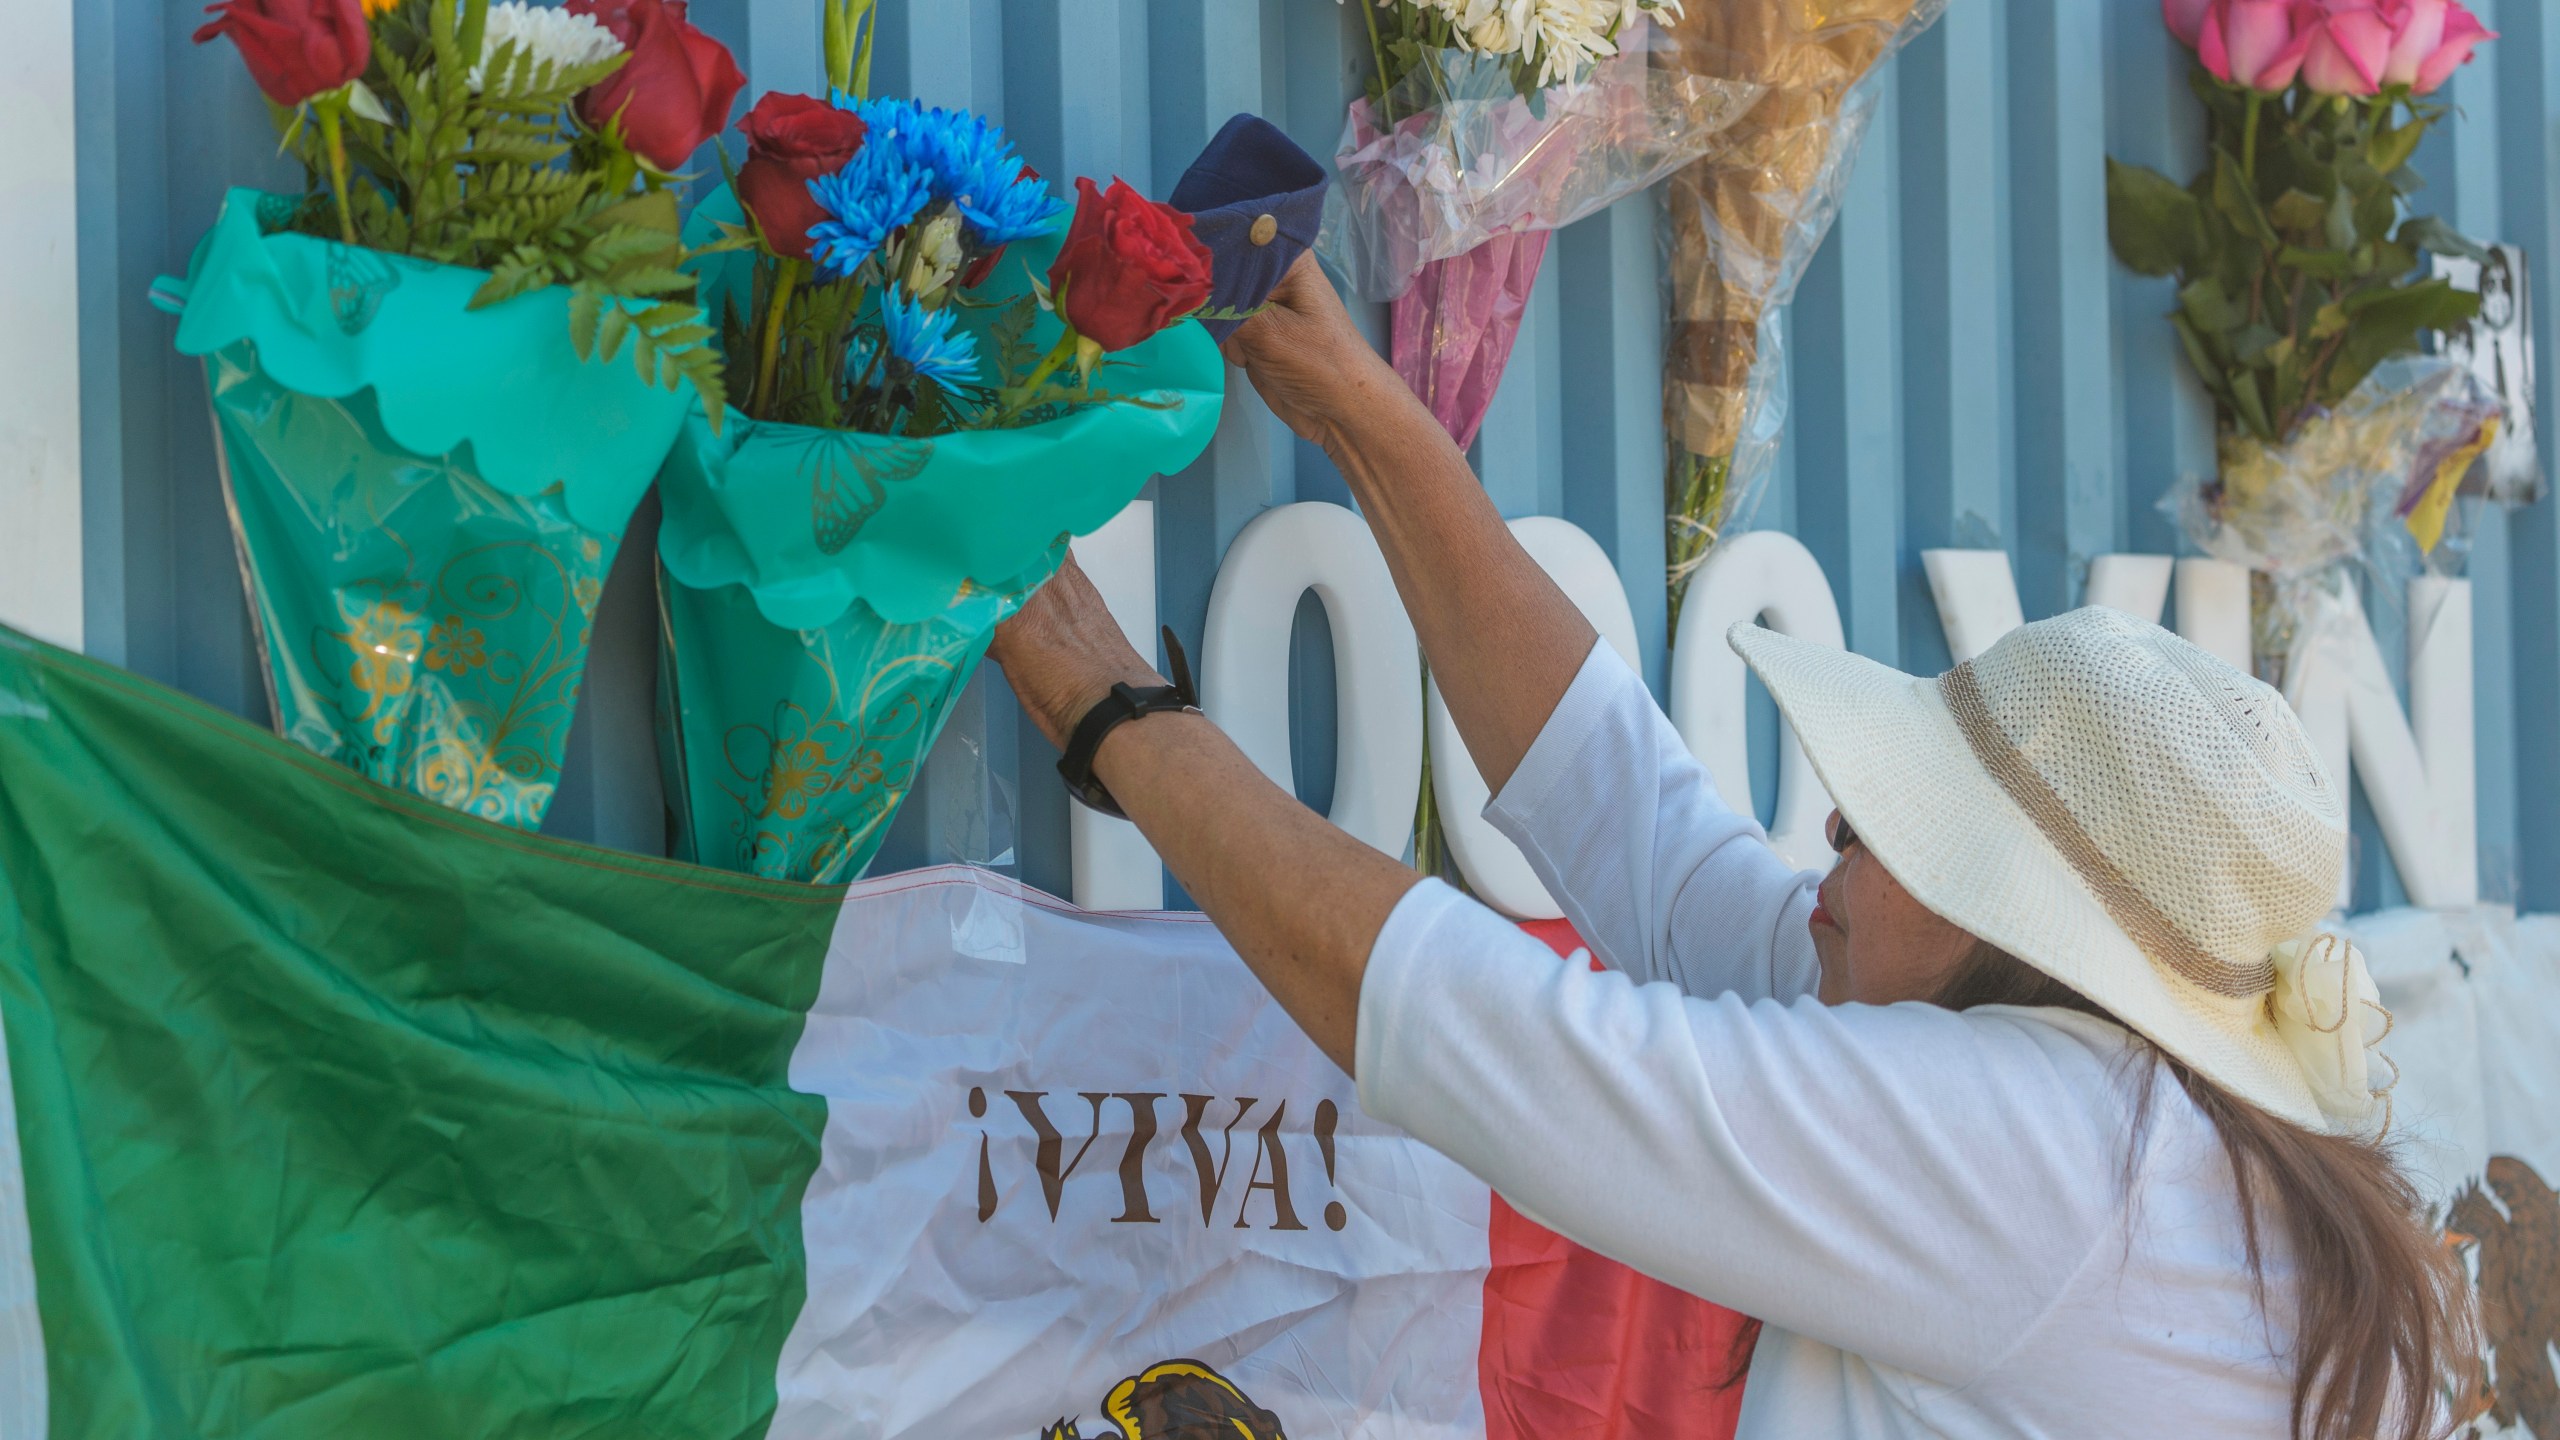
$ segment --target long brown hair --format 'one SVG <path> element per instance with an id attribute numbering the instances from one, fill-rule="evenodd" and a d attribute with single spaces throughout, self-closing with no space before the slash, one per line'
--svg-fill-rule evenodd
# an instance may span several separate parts
<path id="1" fill-rule="evenodd" d="M 2419 1195 L 2383 1141 L 2314 1133 L 2243 1101 L 2136 1033 L 2135 1063 L 2143 1067 L 2131 1146 L 2139 1150 L 2155 1093 L 2147 1067 L 2164 1066 L 2214 1127 L 2234 1173 L 2250 1274 L 2265 1312 L 2264 1235 L 2269 1220 L 2281 1226 L 2294 1262 L 2297 1313 L 2291 1346 L 2293 1440 L 2429 1440 L 2450 1431 L 2457 1419 L 2438 1424 L 2442 1400 L 2467 1411 L 2481 1392 L 2480 1344 L 2467 1280 L 2455 1252 L 2436 1236 Z M 1992 1005 L 2071 1009 L 2120 1024 L 2103 1008 L 2051 977 L 1984 942 L 1957 969 L 1934 1002 L 1957 1011 Z M 1727 1385 L 1742 1381 L 1760 1326 L 1753 1320 L 1737 1339 Z"/>

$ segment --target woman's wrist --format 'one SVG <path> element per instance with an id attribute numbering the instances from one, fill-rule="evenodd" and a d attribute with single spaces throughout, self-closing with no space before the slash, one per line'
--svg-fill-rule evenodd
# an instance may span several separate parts
<path id="1" fill-rule="evenodd" d="M 1062 662 L 1016 683 L 1016 694 L 1052 746 L 1063 749 L 1086 714 L 1120 683 L 1143 689 L 1167 684 L 1158 672 L 1133 658 L 1121 664 L 1095 657 L 1079 656 Z"/>

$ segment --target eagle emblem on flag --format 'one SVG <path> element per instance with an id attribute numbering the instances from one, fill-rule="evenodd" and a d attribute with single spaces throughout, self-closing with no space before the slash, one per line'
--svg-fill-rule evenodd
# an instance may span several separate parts
<path id="1" fill-rule="evenodd" d="M 1114 1440 L 1287 1440 L 1278 1418 L 1252 1401 L 1240 1388 L 1207 1365 L 1188 1359 L 1162 1362 L 1117 1383 L 1103 1401 L 1103 1415 L 1112 1423 Z M 1086 1440 L 1072 1420 L 1062 1419 L 1044 1431 L 1040 1440 Z"/>

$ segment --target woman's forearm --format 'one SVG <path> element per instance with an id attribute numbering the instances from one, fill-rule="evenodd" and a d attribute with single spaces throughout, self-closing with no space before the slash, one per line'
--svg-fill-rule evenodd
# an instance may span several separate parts
<path id="1" fill-rule="evenodd" d="M 1377 936 L 1395 905 L 1420 879 L 1417 873 L 1335 828 L 1277 787 L 1212 723 L 1197 714 L 1155 714 L 1119 725 L 1107 733 L 1094 756 L 1094 772 L 1197 902 L 1290 1014 L 1332 1059 L 1351 1069 L 1361 980 Z M 1080 720 L 1118 684 L 1159 687 L 1164 681 L 1135 653 L 1090 581 L 1071 558 L 1022 610 L 998 630 L 990 652 L 1042 733 L 1062 749 Z"/>
<path id="2" fill-rule="evenodd" d="M 1338 829 L 1275 786 L 1205 717 L 1157 716 L 1115 728 L 1097 753 L 1096 772 L 1187 891 L 1296 1022 L 1347 1073 L 1354 1065 L 1356 1021 L 1364 971 L 1377 937 L 1396 904 L 1422 877 Z"/>
<path id="3" fill-rule="evenodd" d="M 1518 544 L 1459 450 L 1427 410 L 1382 363 L 1344 377 L 1346 400 L 1321 442 L 1348 481 L 1379 542 L 1453 719 L 1489 786 L 1499 793 L 1587 658 L 1596 636 L 1592 626 Z"/>

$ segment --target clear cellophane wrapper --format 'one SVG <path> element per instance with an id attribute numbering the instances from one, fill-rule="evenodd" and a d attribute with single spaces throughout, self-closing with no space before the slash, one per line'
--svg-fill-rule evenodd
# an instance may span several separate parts
<path id="1" fill-rule="evenodd" d="M 1526 235 L 1560 228 L 1653 185 L 1708 152 L 1718 131 L 1741 115 L 1759 95 L 1756 86 L 1658 63 L 1669 33 L 1640 17 L 1630 21 L 1617 53 L 1596 63 L 1584 79 L 1524 97 L 1516 91 L 1507 60 L 1445 49 L 1414 70 L 1388 99 L 1394 122 L 1386 126 L 1369 96 L 1352 101 L 1335 163 L 1339 178 L 1329 198 L 1318 252 L 1362 298 L 1383 302 L 1403 294 L 1426 264 L 1465 255 L 1499 234 Z"/>
<path id="2" fill-rule="evenodd" d="M 2237 431 L 2222 436 L 2215 475 L 2182 477 L 2161 504 L 2206 555 L 2248 568 L 2257 576 L 2256 648 L 2262 672 L 2271 671 L 2291 649 L 2295 629 L 2320 593 L 2350 583 L 2357 570 L 2393 581 L 2417 571 L 2459 575 L 2471 548 L 2462 503 L 2445 507 L 2441 537 L 2429 548 L 2413 538 L 2410 520 L 2442 478 L 2449 490 L 2482 440 L 2483 427 L 2502 418 L 2503 405 L 2469 370 L 2442 357 L 2407 357 L 2385 362 L 2337 408 L 2312 415 L 2281 445 Z M 2380 597 L 2396 593 L 2396 584 L 2376 587 Z"/>
<path id="3" fill-rule="evenodd" d="M 1697 6 L 1650 51 L 1655 68 L 1755 98 L 1746 113 L 1717 132 L 1704 156 L 1668 178 L 1663 202 L 1666 291 L 1665 423 L 1670 443 L 1674 583 L 1702 560 L 1714 537 L 1749 510 L 1775 461 L 1788 398 L 1779 319 L 1836 215 L 1877 97 L 1876 69 L 1943 12 L 1946 0 L 1851 0 L 1840 5 L 1797 0 L 1751 0 L 1731 6 Z"/>

